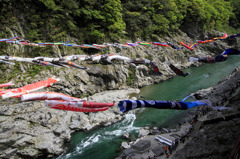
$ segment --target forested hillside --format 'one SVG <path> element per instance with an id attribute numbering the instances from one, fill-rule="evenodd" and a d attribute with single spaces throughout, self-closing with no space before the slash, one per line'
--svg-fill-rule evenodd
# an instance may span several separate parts
<path id="1" fill-rule="evenodd" d="M 139 38 L 143 40 L 153 40 L 158 36 L 177 32 L 179 29 L 185 31 L 187 27 L 192 27 L 200 32 L 208 30 L 215 29 L 223 32 L 236 33 L 240 25 L 239 13 L 240 0 L 121 0 L 47 0 L 0 0 L 1 5 L 0 26 L 0 38 L 9 38 L 9 29 L 13 30 L 19 25 L 23 28 L 22 32 L 18 32 L 18 36 L 25 36 L 22 38 L 34 41 L 40 40 L 45 41 L 64 41 L 69 40 L 69 37 L 74 38 L 76 43 L 102 43 L 108 41 L 117 42 L 121 39 L 128 39 L 135 40 Z"/>

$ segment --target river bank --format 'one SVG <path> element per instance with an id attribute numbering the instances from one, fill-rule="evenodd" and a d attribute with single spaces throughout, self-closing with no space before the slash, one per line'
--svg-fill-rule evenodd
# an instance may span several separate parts
<path id="1" fill-rule="evenodd" d="M 240 114 L 239 96 L 240 94 L 239 88 L 240 84 L 240 68 L 238 67 L 227 77 L 224 80 L 220 81 L 218 85 L 192 93 L 196 97 L 200 100 L 205 99 L 211 100 L 212 104 L 215 106 L 219 105 L 227 107 L 231 109 L 217 110 L 212 107 L 199 107 L 192 110 L 189 117 L 187 118 L 185 123 L 181 123 L 177 128 L 169 130 L 165 129 L 160 129 L 156 127 L 152 128 L 144 128 L 139 131 L 139 139 L 123 144 L 127 149 L 117 158 L 130 158 L 134 159 L 141 158 L 156 158 L 160 159 L 169 158 L 179 159 L 192 158 L 214 158 L 218 159 L 225 158 L 229 158 L 237 141 L 240 134 L 239 130 L 240 126 L 239 118 Z M 172 146 L 168 145 L 165 139 L 160 140 L 159 135 L 179 144 L 172 151 Z M 168 158 L 165 152 L 166 145 L 168 148 L 167 152 L 170 156 Z M 170 133 L 165 132 L 170 130 Z M 183 138 L 185 139 L 183 143 Z"/>

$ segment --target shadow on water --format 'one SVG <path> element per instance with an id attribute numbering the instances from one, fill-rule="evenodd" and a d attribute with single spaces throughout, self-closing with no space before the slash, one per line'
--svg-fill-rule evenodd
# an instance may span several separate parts
<path id="1" fill-rule="evenodd" d="M 124 120 L 108 127 L 104 127 L 93 131 L 87 132 L 80 132 L 73 135 L 71 139 L 71 146 L 68 152 L 58 157 L 58 159 L 77 159 L 81 158 L 88 159 L 98 158 L 111 159 L 115 157 L 119 152 L 119 148 L 122 141 L 121 135 L 127 132 L 134 134 L 139 127 L 150 126 L 150 127 L 155 126 L 161 127 L 165 126 L 167 127 L 171 127 L 175 126 L 179 122 L 185 122 L 188 111 L 174 110 L 165 110 L 148 108 L 148 109 L 143 108 L 143 109 L 134 110 L 136 114 L 131 114 L 126 116 Z M 177 76 L 171 79 L 161 83 L 149 86 L 142 88 L 140 94 L 136 96 L 143 96 L 147 100 L 167 100 L 171 101 L 176 100 L 180 100 L 182 99 L 191 93 L 196 91 L 200 89 L 207 88 L 215 85 L 225 77 L 231 73 L 240 63 L 240 56 L 230 56 L 228 60 L 224 62 L 212 64 L 205 64 L 199 67 L 195 67 L 183 70 L 185 72 L 189 72 L 192 74 L 184 78 L 184 77 Z"/>

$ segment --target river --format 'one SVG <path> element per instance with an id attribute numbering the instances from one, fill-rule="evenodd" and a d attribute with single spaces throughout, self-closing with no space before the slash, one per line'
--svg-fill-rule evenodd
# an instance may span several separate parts
<path id="1" fill-rule="evenodd" d="M 57 159 L 80 159 L 78 158 L 87 159 L 112 159 L 118 156 L 120 152 L 120 146 L 122 141 L 125 141 L 121 137 L 124 133 L 129 132 L 132 137 L 135 136 L 138 129 L 145 126 L 171 127 L 175 126 L 179 122 L 184 121 L 184 117 L 187 111 L 175 110 L 167 110 L 153 109 L 149 108 L 147 109 L 141 109 L 135 110 L 129 114 L 125 114 L 125 118 L 123 121 L 119 122 L 107 127 L 101 127 L 89 132 L 80 132 L 73 134 L 71 140 L 70 147 L 67 152 L 58 157 Z M 143 96 L 144 99 L 167 100 L 173 101 L 174 100 L 180 100 L 182 99 L 191 93 L 196 91 L 200 89 L 207 88 L 215 85 L 224 78 L 228 75 L 238 66 L 240 66 L 240 56 L 230 56 L 228 60 L 224 62 L 212 64 L 205 64 L 199 67 L 195 67 L 189 68 L 184 70 L 184 72 L 190 72 L 191 74 L 185 78 L 178 76 L 158 84 L 147 86 L 141 89 L 139 96 Z"/>

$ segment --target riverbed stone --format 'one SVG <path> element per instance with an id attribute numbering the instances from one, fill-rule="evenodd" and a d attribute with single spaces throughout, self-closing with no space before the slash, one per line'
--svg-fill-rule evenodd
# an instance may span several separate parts
<path id="1" fill-rule="evenodd" d="M 126 142 L 122 142 L 121 146 L 126 149 L 130 148 L 131 146 Z"/>
<path id="2" fill-rule="evenodd" d="M 150 130 L 145 128 L 141 128 L 140 127 L 138 136 L 139 138 L 147 135 L 150 133 Z"/>
<path id="3" fill-rule="evenodd" d="M 159 145 L 157 146 L 156 146 L 152 148 L 152 152 L 157 156 L 160 156 L 164 154 L 163 147 Z"/>
<path id="4" fill-rule="evenodd" d="M 130 138 L 130 134 L 129 133 L 125 133 L 121 136 L 123 136 L 123 138 L 128 139 Z"/>
<path id="5" fill-rule="evenodd" d="M 151 146 L 151 142 L 148 140 L 139 140 L 138 142 L 133 145 L 132 146 L 133 149 L 137 151 L 142 152 L 149 150 Z"/>
<path id="6" fill-rule="evenodd" d="M 123 157 L 128 156 L 128 157 L 136 155 L 135 154 L 135 153 L 133 149 L 131 148 L 124 150 L 122 156 Z"/>

